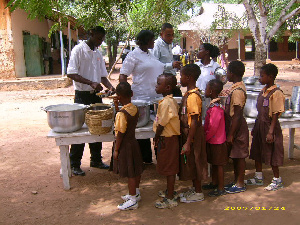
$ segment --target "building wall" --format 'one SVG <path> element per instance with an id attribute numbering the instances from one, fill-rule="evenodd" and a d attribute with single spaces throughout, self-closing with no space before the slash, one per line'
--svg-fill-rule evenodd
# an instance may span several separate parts
<path id="1" fill-rule="evenodd" d="M 27 18 L 27 13 L 23 10 L 18 9 L 11 13 L 13 44 L 15 56 L 15 71 L 16 77 L 26 77 L 26 70 L 24 54 L 23 35 L 23 31 L 29 32 L 31 36 L 32 35 L 37 35 L 40 37 L 45 39 L 45 41 L 50 43 L 49 35 L 49 31 L 54 22 L 45 19 L 41 21 L 37 19 L 32 20 Z M 77 40 L 77 35 L 75 30 L 71 30 L 71 36 L 73 40 Z M 63 30 L 63 34 L 69 36 L 67 27 Z M 60 67 L 60 63 L 55 63 L 54 67 Z M 55 71 L 59 72 L 62 71 L 58 68 L 55 68 Z M 60 54 L 60 51 L 58 51 L 52 54 Z"/>
<path id="2" fill-rule="evenodd" d="M 13 38 L 11 28 L 11 20 L 10 13 L 8 8 L 5 8 L 8 1 L 4 0 L 0 0 L 0 79 L 14 79 L 16 76 L 15 72 L 14 59 L 13 42 Z"/>

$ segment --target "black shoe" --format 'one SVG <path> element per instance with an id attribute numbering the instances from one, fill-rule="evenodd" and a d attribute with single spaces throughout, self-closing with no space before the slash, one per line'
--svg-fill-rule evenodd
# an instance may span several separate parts
<path id="1" fill-rule="evenodd" d="M 202 187 L 203 190 L 208 190 L 215 189 L 219 186 L 217 185 L 213 185 L 212 183 L 208 183 L 210 184 L 204 185 Z"/>
<path id="2" fill-rule="evenodd" d="M 109 165 L 107 165 L 101 161 L 99 162 L 92 162 L 91 160 L 90 164 L 90 168 L 91 167 L 102 169 L 109 169 Z"/>
<path id="3" fill-rule="evenodd" d="M 216 189 L 208 193 L 208 196 L 212 197 L 216 197 L 220 196 L 225 195 L 227 194 L 225 190 L 220 190 Z"/>
<path id="4" fill-rule="evenodd" d="M 75 176 L 79 175 L 80 176 L 85 176 L 85 172 L 80 169 L 82 168 L 78 167 L 72 167 L 72 174 L 76 175 Z"/>

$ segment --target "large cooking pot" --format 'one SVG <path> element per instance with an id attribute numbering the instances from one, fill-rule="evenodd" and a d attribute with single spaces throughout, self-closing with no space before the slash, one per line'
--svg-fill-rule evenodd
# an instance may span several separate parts
<path id="1" fill-rule="evenodd" d="M 148 124 L 148 123 L 150 119 L 150 103 L 148 101 L 142 100 L 132 100 L 132 104 L 133 104 L 138 107 L 139 113 L 139 118 L 137 123 L 137 127 L 142 127 Z"/>
<path id="2" fill-rule="evenodd" d="M 258 82 L 259 78 L 255 76 L 250 76 L 252 77 L 243 77 L 243 80 L 244 84 L 249 85 L 254 85 L 256 82 L 257 80 Z"/>
<path id="3" fill-rule="evenodd" d="M 85 110 L 88 106 L 82 104 L 78 104 L 74 103 L 75 104 L 65 104 L 51 105 L 44 108 L 44 109 L 47 113 L 47 118 L 49 127 L 54 131 L 56 132 L 63 133 L 72 132 L 78 130 L 83 126 L 85 119 Z"/>
<path id="4" fill-rule="evenodd" d="M 258 114 L 257 107 L 256 109 L 257 100 L 259 93 L 257 92 L 247 92 L 247 98 L 246 103 L 244 109 L 244 115 L 247 117 L 256 118 Z"/>

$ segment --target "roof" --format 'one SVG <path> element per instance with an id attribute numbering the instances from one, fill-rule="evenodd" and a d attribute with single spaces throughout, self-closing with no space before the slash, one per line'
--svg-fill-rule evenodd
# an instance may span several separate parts
<path id="1" fill-rule="evenodd" d="M 242 4 L 227 4 L 207 3 L 203 3 L 202 5 L 203 11 L 200 15 L 196 16 L 185 22 L 178 25 L 178 30 L 180 31 L 184 31 L 202 29 L 209 29 L 214 21 L 215 20 L 214 16 L 218 11 L 219 6 L 223 6 L 225 8 L 226 12 L 233 13 L 237 16 L 237 17 L 242 18 L 246 11 L 244 5 Z"/>

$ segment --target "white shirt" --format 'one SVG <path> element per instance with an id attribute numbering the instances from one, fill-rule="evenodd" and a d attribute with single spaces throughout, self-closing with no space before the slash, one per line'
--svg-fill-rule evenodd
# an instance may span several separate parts
<path id="1" fill-rule="evenodd" d="M 129 76 L 132 74 L 132 78 L 133 84 L 132 82 L 133 99 L 137 99 L 150 101 L 152 99 L 156 97 L 160 97 L 162 96 L 155 93 L 155 88 L 157 81 L 158 76 L 163 73 L 164 68 L 164 64 L 160 62 L 154 57 L 152 53 L 148 52 L 148 53 L 143 51 L 137 46 L 135 49 L 128 54 L 124 62 L 120 71 L 120 74 L 123 74 Z"/>
<path id="2" fill-rule="evenodd" d="M 105 64 L 103 57 L 101 53 L 98 49 L 92 50 L 90 48 L 84 41 L 74 47 L 72 50 L 67 70 L 67 74 L 77 74 L 85 78 L 94 82 L 101 83 L 101 77 L 107 77 L 108 74 L 106 69 Z M 90 85 L 84 84 L 74 81 L 73 82 L 75 90 L 84 91 L 91 91 L 94 89 Z"/>
<path id="3" fill-rule="evenodd" d="M 161 37 L 157 37 L 159 38 L 155 41 L 154 47 L 152 51 L 153 55 L 161 62 L 164 64 L 164 72 L 169 73 L 173 73 L 171 74 L 176 75 L 176 71 L 173 67 L 172 62 L 173 64 L 173 59 L 172 48 L 171 44 L 167 44 Z"/>
<path id="4" fill-rule="evenodd" d="M 203 65 L 201 61 L 194 63 L 196 64 L 200 67 L 201 71 L 201 74 L 196 82 L 196 85 L 200 90 L 205 91 L 206 87 L 206 84 L 211 80 L 216 78 L 214 74 L 214 72 L 216 68 L 220 67 L 220 65 L 214 61 L 212 59 L 209 64 L 205 65 Z"/>

